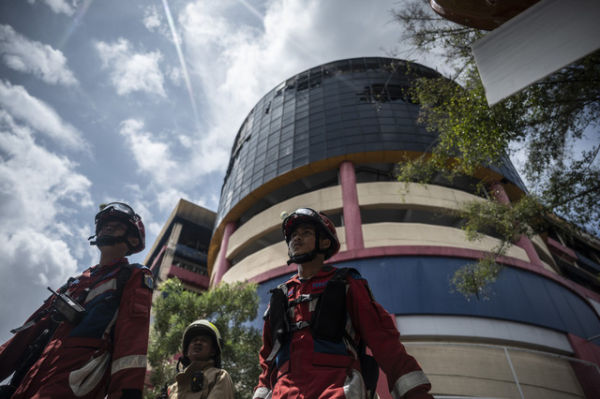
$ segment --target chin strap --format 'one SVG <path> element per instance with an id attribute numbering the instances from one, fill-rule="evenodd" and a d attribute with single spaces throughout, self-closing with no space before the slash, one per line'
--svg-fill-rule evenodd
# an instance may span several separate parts
<path id="1" fill-rule="evenodd" d="M 312 261 L 317 255 L 317 254 L 321 253 L 325 254 L 328 250 L 321 250 L 319 246 L 319 232 L 316 228 L 315 235 L 315 247 L 312 251 L 305 254 L 301 254 L 294 256 L 290 256 L 287 262 L 288 266 L 293 263 L 300 264 Z"/>
<path id="2" fill-rule="evenodd" d="M 90 245 L 93 246 L 95 245 L 99 247 L 104 246 L 109 246 L 114 245 L 120 243 L 125 243 L 130 251 L 134 251 L 134 247 L 132 246 L 127 238 L 127 234 L 122 236 L 117 237 L 111 236 L 102 236 L 97 238 L 96 239 L 97 235 L 90 236 L 87 240 L 97 239 L 90 241 Z"/>
<path id="3" fill-rule="evenodd" d="M 180 356 L 178 359 L 176 366 L 177 373 L 178 372 L 180 372 L 180 364 L 183 365 L 184 370 L 187 366 L 189 366 L 191 362 L 191 360 L 186 356 Z"/>
<path id="4" fill-rule="evenodd" d="M 129 242 L 128 237 L 135 236 L 135 230 L 129 225 L 127 225 L 126 233 L 121 236 L 117 236 L 105 235 L 98 237 L 97 234 L 88 237 L 88 240 L 97 239 L 90 241 L 90 245 L 93 246 L 95 245 L 99 247 L 104 246 L 109 246 L 114 245 L 120 243 L 126 243 L 128 250 L 127 256 L 133 253 L 135 247 Z M 97 233 L 99 229 L 97 227 L 96 231 Z"/>
<path id="5" fill-rule="evenodd" d="M 289 265 L 293 263 L 300 264 L 312 261 L 316 256 L 319 252 L 316 250 L 311 251 L 311 252 L 294 256 L 290 256 L 290 257 L 287 262 L 288 266 Z"/>

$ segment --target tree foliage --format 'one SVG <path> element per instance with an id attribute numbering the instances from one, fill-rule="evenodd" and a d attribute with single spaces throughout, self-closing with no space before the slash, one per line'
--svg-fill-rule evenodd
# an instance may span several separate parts
<path id="1" fill-rule="evenodd" d="M 530 185 L 531 195 L 527 195 L 512 204 L 513 208 L 534 210 L 539 213 L 505 210 L 504 221 L 512 232 L 504 236 L 502 245 L 493 251 L 490 258 L 467 267 L 454 276 L 453 282 L 467 286 L 466 295 L 476 294 L 499 273 L 493 258 L 495 254 L 501 256 L 525 225 L 541 230 L 540 213 L 556 214 L 586 230 L 596 233 L 600 231 L 600 207 L 596 206 L 600 190 L 600 143 L 598 139 L 600 126 L 600 51 L 594 52 L 489 108 L 470 46 L 486 32 L 453 23 L 433 13 L 427 1 L 413 0 L 394 12 L 397 19 L 403 26 L 406 37 L 418 51 L 434 53 L 452 67 L 453 72 L 449 77 L 417 79 L 410 91 L 413 101 L 421 104 L 419 120 L 428 130 L 438 132 L 439 137 L 430 154 L 403 162 L 399 166 L 399 180 L 427 182 L 440 172 L 451 178 L 457 175 L 474 175 L 480 166 L 498 163 L 506 156 L 517 151 L 525 157 L 523 173 Z M 486 218 L 476 206 L 464 210 L 463 214 L 469 221 L 466 228 L 499 227 L 498 220 Z M 465 278 L 486 283 L 480 284 L 464 284 Z"/>
<path id="2" fill-rule="evenodd" d="M 258 355 L 261 343 L 261 336 L 259 331 L 247 324 L 256 318 L 258 306 L 258 298 L 255 284 L 236 283 L 231 285 L 222 284 L 208 291 L 199 294 L 185 290 L 179 279 L 169 279 L 160 286 L 160 295 L 153 303 L 154 320 L 151 332 L 148 356 L 152 371 L 151 380 L 154 389 L 147 393 L 146 397 L 156 398 L 160 393 L 165 383 L 172 384 L 176 373 L 176 362 L 181 350 L 181 343 L 184 330 L 192 322 L 199 319 L 208 319 L 218 327 L 224 341 L 222 357 L 222 366 L 230 373 L 236 389 L 236 398 L 250 398 L 259 376 Z"/>
<path id="3" fill-rule="evenodd" d="M 504 256 L 512 244 L 524 236 L 531 238 L 536 232 L 542 230 L 545 224 L 545 219 L 540 216 L 547 213 L 538 199 L 533 196 L 526 196 L 514 204 L 504 204 L 497 201 L 476 201 L 467 203 L 463 208 L 457 212 L 465 221 L 464 228 L 468 240 L 477 240 L 482 238 L 486 232 L 499 238 L 499 244 L 490 250 L 488 254 L 477 262 L 468 264 L 458 270 L 451 278 L 451 282 L 457 291 L 465 295 L 468 300 L 472 295 L 479 299 L 488 299 L 490 292 L 490 285 L 497 277 L 503 268 L 497 261 L 500 257 Z"/>

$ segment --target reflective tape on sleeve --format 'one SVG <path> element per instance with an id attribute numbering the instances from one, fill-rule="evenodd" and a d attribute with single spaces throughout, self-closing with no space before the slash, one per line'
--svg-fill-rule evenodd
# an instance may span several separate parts
<path id="1" fill-rule="evenodd" d="M 135 368 L 146 368 L 147 364 L 147 357 L 144 355 L 128 355 L 130 356 L 125 356 L 117 359 L 112 362 L 111 373 L 112 375 L 118 372 L 126 369 Z"/>
<path id="2" fill-rule="evenodd" d="M 265 387 L 258 387 L 255 391 L 253 396 L 252 399 L 270 399 L 271 397 L 272 391 Z"/>
<path id="3" fill-rule="evenodd" d="M 406 374 L 402 376 L 395 382 L 394 387 L 392 393 L 394 399 L 399 399 L 403 397 L 406 393 L 416 387 L 421 385 L 430 384 L 428 379 L 423 371 L 418 370 Z"/>

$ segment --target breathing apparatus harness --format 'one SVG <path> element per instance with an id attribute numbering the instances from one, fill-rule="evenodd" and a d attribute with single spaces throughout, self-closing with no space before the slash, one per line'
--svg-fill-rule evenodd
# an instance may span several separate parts
<path id="1" fill-rule="evenodd" d="M 58 327 L 64 322 L 70 323 L 74 326 L 78 325 L 84 318 L 88 314 L 83 305 L 88 294 L 93 287 L 104 280 L 104 278 L 99 278 L 96 283 L 87 289 L 75 300 L 65 293 L 68 288 L 75 278 L 71 277 L 57 292 L 48 287 L 52 294 L 46 301 L 53 301 L 51 305 L 37 313 L 31 320 L 20 327 L 11 330 L 11 333 L 16 334 L 33 326 L 49 314 L 50 323 L 48 327 L 43 330 L 40 334 L 28 347 L 21 357 L 20 366 L 16 368 L 12 376 L 9 384 L 0 386 L 0 399 L 9 399 L 14 393 L 29 370 L 39 358 L 50 341 Z M 116 293 L 115 298 L 120 302 L 121 297 L 126 283 L 132 274 L 133 268 L 140 265 L 134 264 L 121 265 L 121 267 L 116 278 Z"/>
<path id="2" fill-rule="evenodd" d="M 352 268 L 341 268 L 336 270 L 331 279 L 327 281 L 324 291 L 319 294 L 304 295 L 291 301 L 287 300 L 287 287 L 285 283 L 270 291 L 271 295 L 269 307 L 264 319 L 268 318 L 272 336 L 272 350 L 266 360 L 272 362 L 290 337 L 291 333 L 309 327 L 314 338 L 334 342 L 344 342 L 350 351 L 355 353 L 360 363 L 361 371 L 367 391 L 367 398 L 373 398 L 375 393 L 379 374 L 379 368 L 374 358 L 366 353 L 366 344 L 361 340 L 357 345 L 346 330 L 346 292 L 348 288 L 347 275 L 361 276 L 359 272 Z M 317 299 L 317 304 L 309 322 L 291 323 L 288 311 L 301 302 L 311 301 Z"/>

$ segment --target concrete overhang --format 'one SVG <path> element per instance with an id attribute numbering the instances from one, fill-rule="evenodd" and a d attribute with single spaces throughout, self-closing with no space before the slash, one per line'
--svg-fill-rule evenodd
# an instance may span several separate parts
<path id="1" fill-rule="evenodd" d="M 491 31 L 471 46 L 485 90 L 488 104 L 492 105 L 516 93 L 537 81 L 595 51 L 600 47 L 600 1 L 594 0 L 530 0 L 526 1 L 512 0 L 431 0 L 430 4 L 433 10 L 445 18 L 467 26 Z"/>

